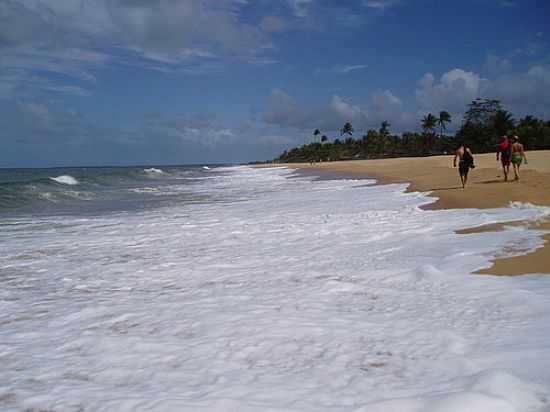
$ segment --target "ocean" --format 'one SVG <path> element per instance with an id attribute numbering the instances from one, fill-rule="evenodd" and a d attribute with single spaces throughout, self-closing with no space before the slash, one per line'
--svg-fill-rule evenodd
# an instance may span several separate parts
<path id="1" fill-rule="evenodd" d="M 373 179 L 321 179 L 284 168 L 257 169 L 245 166 L 198 167 L 95 168 L 0 170 L 0 411 L 15 411 L 544 411 L 550 406 L 550 277 L 538 274 L 520 277 L 498 277 L 471 275 L 496 257 L 522 254 L 543 245 L 542 232 L 523 225 L 506 226 L 500 231 L 456 235 L 457 230 L 488 224 L 541 219 L 550 215 L 550 209 L 521 203 L 498 209 L 422 210 L 435 199 L 424 193 L 406 191 L 407 184 L 376 185 Z"/>
<path id="2" fill-rule="evenodd" d="M 15 169 L 0 169 L 0 213 L 21 215 L 83 214 L 92 214 L 155 208 L 177 203 L 201 202 L 204 198 L 204 193 L 191 189 L 204 177 L 215 177 L 210 166 L 177 166 L 171 167 L 99 167 L 77 168 Z"/>

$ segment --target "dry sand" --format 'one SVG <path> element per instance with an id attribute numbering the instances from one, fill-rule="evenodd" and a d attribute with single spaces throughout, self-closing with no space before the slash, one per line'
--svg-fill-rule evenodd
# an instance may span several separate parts
<path id="1" fill-rule="evenodd" d="M 411 182 L 410 191 L 428 191 L 439 199 L 428 208 L 489 208 L 506 206 L 512 201 L 528 202 L 537 205 L 550 206 L 550 151 L 525 152 L 529 163 L 521 167 L 521 181 L 504 182 L 500 163 L 496 162 L 495 154 L 475 155 L 476 168 L 471 171 L 466 189 L 462 190 L 457 170 L 452 167 L 452 156 L 440 156 L 416 158 L 381 159 L 316 163 L 312 165 L 304 163 L 282 165 L 293 168 L 321 170 L 344 175 L 365 176 L 376 178 L 380 183 L 399 182 Z M 523 256 L 495 260 L 492 267 L 478 272 L 486 274 L 500 274 L 515 275 L 531 273 L 550 273 L 550 235 L 545 235 L 545 247 Z M 531 225 L 542 230 L 550 230 L 550 220 Z M 475 228 L 471 230 L 500 230 L 499 226 Z"/>

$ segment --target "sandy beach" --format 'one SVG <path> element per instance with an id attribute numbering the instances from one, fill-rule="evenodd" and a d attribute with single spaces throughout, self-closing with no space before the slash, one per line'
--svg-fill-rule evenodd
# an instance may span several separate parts
<path id="1" fill-rule="evenodd" d="M 504 182 L 501 166 L 495 159 L 495 154 L 475 155 L 476 168 L 471 171 L 466 189 L 462 190 L 457 170 L 452 167 L 453 156 L 436 156 L 432 157 L 362 160 L 319 163 L 311 165 L 307 163 L 284 164 L 284 166 L 301 169 L 311 169 L 351 176 L 374 177 L 381 183 L 410 182 L 409 191 L 417 191 L 430 192 L 439 199 L 428 208 L 485 208 L 504 207 L 515 201 L 550 207 L 550 151 L 525 152 L 529 163 L 521 166 L 521 180 Z M 545 246 L 527 255 L 494 260 L 492 267 L 478 272 L 483 274 L 516 275 L 535 273 L 550 273 L 550 235 L 545 235 Z M 530 227 L 542 230 L 550 230 L 550 220 L 530 224 Z M 465 234 L 475 231 L 497 231 L 502 229 L 498 226 L 474 228 L 461 232 Z"/>

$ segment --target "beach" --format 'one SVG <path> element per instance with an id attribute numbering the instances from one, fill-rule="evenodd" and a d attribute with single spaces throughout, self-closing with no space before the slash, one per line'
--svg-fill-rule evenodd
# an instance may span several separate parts
<path id="1" fill-rule="evenodd" d="M 342 177 L 366 177 L 375 178 L 381 184 L 401 182 L 411 183 L 407 191 L 416 191 L 427 192 L 438 198 L 436 202 L 424 207 L 430 209 L 478 208 L 484 209 L 508 206 L 512 202 L 523 202 L 543 206 L 550 206 L 550 151 L 526 151 L 528 163 L 521 166 L 521 181 L 513 181 L 513 173 L 511 165 L 510 181 L 504 182 L 501 166 L 494 153 L 475 155 L 476 168 L 470 172 L 468 184 L 464 191 L 461 187 L 457 169 L 452 167 L 453 156 L 442 156 L 407 158 L 362 160 L 315 163 L 290 163 L 282 166 L 304 170 L 314 170 Z M 529 254 L 510 258 L 495 259 L 492 267 L 478 271 L 479 273 L 490 274 L 518 275 L 532 273 L 550 273 L 550 235 L 546 235 L 544 246 Z M 528 226 L 541 230 L 550 230 L 550 221 L 546 219 L 538 222 L 531 222 Z M 465 234 L 483 230 L 497 231 L 501 229 L 503 224 L 474 228 L 461 232 Z"/>
<path id="2" fill-rule="evenodd" d="M 518 246 L 531 251 L 544 245 L 540 231 L 521 226 L 550 216 L 549 208 L 526 203 L 494 208 L 432 208 L 435 199 L 426 192 L 408 190 L 408 182 L 381 184 L 370 178 L 344 178 L 345 171 L 309 171 L 277 167 L 142 167 L 129 168 L 5 170 L 3 195 L 13 207 L 0 211 L 0 411 L 257 411 L 298 412 L 331 411 L 436 412 L 454 410 L 522 412 L 544 410 L 550 398 L 550 355 L 548 351 L 548 319 L 550 315 L 550 277 L 538 274 L 518 277 L 472 276 L 474 272 L 491 266 L 491 259 Z M 476 227 L 501 228 L 500 232 L 470 230 Z"/>

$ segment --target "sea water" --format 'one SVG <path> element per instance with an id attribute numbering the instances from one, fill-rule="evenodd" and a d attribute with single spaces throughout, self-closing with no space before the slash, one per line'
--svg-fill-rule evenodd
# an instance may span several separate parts
<path id="1" fill-rule="evenodd" d="M 423 193 L 406 192 L 406 184 L 376 185 L 370 180 L 319 180 L 284 168 L 258 169 L 243 167 L 53 170 L 4 172 L 0 208 L 0 411 L 17 411 L 544 411 L 550 406 L 550 277 L 536 274 L 522 277 L 495 277 L 471 275 L 496 257 L 524 253 L 542 246 L 541 232 L 522 226 L 507 226 L 503 231 L 458 235 L 457 230 L 484 224 L 541 219 L 550 215 L 550 209 L 517 203 L 499 209 L 423 210 L 419 207 L 435 200 Z"/>

